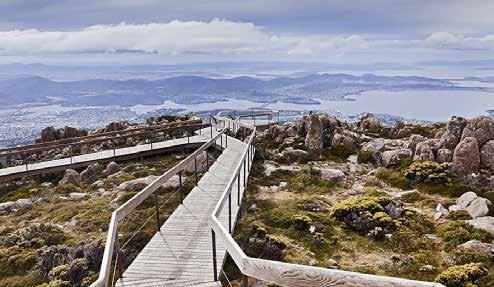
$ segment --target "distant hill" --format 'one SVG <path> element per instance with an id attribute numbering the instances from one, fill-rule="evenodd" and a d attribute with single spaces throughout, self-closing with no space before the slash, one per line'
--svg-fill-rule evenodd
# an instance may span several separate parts
<path id="1" fill-rule="evenodd" d="M 180 76 L 154 80 L 135 79 L 125 80 L 109 80 L 99 79 L 64 82 L 54 81 L 37 76 L 26 75 L 15 77 L 0 77 L 0 105 L 14 105 L 30 103 L 60 103 L 68 105 L 93 105 L 97 106 L 114 105 L 126 106 L 138 104 L 160 104 L 167 99 L 180 103 L 190 104 L 221 101 L 227 98 L 238 99 L 244 99 L 261 102 L 271 102 L 276 101 L 310 103 L 315 99 L 340 100 L 346 95 L 367 90 L 384 89 L 444 89 L 476 89 L 458 87 L 445 80 L 441 80 L 422 77 L 392 77 L 369 74 L 358 76 L 343 74 L 313 74 L 300 77 L 280 77 L 266 80 L 251 77 L 219 78 L 212 78 L 196 76 Z"/>

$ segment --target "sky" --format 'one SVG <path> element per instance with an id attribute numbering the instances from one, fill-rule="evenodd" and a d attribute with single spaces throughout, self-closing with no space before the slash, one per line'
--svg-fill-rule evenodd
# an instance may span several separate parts
<path id="1" fill-rule="evenodd" d="M 0 0 L 0 63 L 20 62 L 24 63 L 89 64 L 163 64 L 226 61 L 292 61 L 344 64 L 393 63 L 405 64 L 435 61 L 451 62 L 493 60 L 494 51 L 494 0 L 347 0 L 343 1 L 293 0 L 84 0 Z"/>

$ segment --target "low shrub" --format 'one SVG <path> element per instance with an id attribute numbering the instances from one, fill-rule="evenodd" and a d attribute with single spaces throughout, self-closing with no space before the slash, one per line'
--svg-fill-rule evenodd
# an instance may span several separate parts
<path id="1" fill-rule="evenodd" d="M 455 247 L 468 241 L 476 239 L 482 242 L 489 242 L 494 238 L 489 233 L 483 230 L 476 228 L 472 226 L 467 223 L 460 221 L 451 221 L 439 226 L 438 235 L 443 239 L 445 246 L 445 250 L 451 250 L 455 248 Z"/>
<path id="2" fill-rule="evenodd" d="M 464 210 L 459 210 L 457 211 L 452 211 L 447 215 L 447 219 L 452 220 L 469 220 L 473 218 L 468 214 L 468 212 Z"/>
<path id="3" fill-rule="evenodd" d="M 353 198 L 344 200 L 339 202 L 334 205 L 330 213 L 330 216 L 342 222 L 350 228 L 360 233 L 368 233 L 368 235 L 374 238 L 381 238 L 386 233 L 392 232 L 395 228 L 395 224 L 394 220 L 402 216 L 403 209 L 402 204 L 385 197 L 362 197 L 360 198 Z"/>
<path id="4" fill-rule="evenodd" d="M 431 184 L 448 184 L 452 182 L 452 174 L 450 171 L 450 163 L 444 163 L 440 164 L 436 162 L 428 161 L 422 162 L 418 161 L 412 163 L 409 167 L 404 170 L 404 176 L 414 184 L 424 183 Z"/>
<path id="5" fill-rule="evenodd" d="M 369 163 L 374 162 L 373 153 L 370 151 L 366 150 L 362 150 L 358 152 L 357 159 L 359 163 Z"/>
<path id="6" fill-rule="evenodd" d="M 454 266 L 450 267 L 446 270 L 436 277 L 436 282 L 442 283 L 447 287 L 472 287 L 476 283 L 483 277 L 488 275 L 488 271 L 482 264 L 476 263 L 472 263 L 459 266 Z"/>
<path id="7" fill-rule="evenodd" d="M 376 178 L 382 180 L 388 184 L 394 187 L 396 187 L 404 190 L 409 189 L 412 187 L 412 183 L 399 172 L 381 167 L 376 170 L 375 174 Z"/>
<path id="8" fill-rule="evenodd" d="M 298 214 L 294 216 L 293 217 L 293 224 L 295 229 L 300 231 L 305 230 L 307 230 L 312 224 L 312 220 L 309 216 L 305 215 Z"/>

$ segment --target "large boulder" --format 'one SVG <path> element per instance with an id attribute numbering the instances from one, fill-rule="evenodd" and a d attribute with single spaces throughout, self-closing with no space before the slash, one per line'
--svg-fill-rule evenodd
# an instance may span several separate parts
<path id="1" fill-rule="evenodd" d="M 467 208 L 470 204 L 472 202 L 476 199 L 478 198 L 477 194 L 473 192 L 470 191 L 463 194 L 456 200 L 456 204 L 459 205 L 460 208 L 463 209 Z"/>
<path id="2" fill-rule="evenodd" d="M 451 162 L 453 158 L 453 151 L 449 149 L 445 148 L 442 148 L 437 151 L 437 155 L 436 160 L 438 163 L 442 163 Z"/>
<path id="3" fill-rule="evenodd" d="M 413 158 L 414 161 L 434 161 L 435 159 L 434 150 L 434 142 L 430 140 L 425 140 L 427 141 L 420 142 L 416 145 L 415 154 Z"/>
<path id="4" fill-rule="evenodd" d="M 385 148 L 385 143 L 384 139 L 380 138 L 378 138 L 370 141 L 364 144 L 361 149 L 361 154 L 367 153 L 371 155 L 374 162 L 379 163 L 381 162 L 381 155 Z"/>
<path id="5" fill-rule="evenodd" d="M 363 116 L 358 124 L 358 130 L 362 132 L 379 133 L 381 129 L 381 125 L 379 119 L 374 115 L 370 113 L 367 113 L 367 114 Z"/>
<path id="6" fill-rule="evenodd" d="M 104 130 L 106 132 L 120 131 L 125 129 L 129 126 L 127 122 L 117 121 L 116 122 L 112 122 L 107 125 Z"/>
<path id="7" fill-rule="evenodd" d="M 322 168 L 321 170 L 320 168 L 320 173 L 321 179 L 327 180 L 330 181 L 341 182 L 346 180 L 346 176 L 344 172 L 338 169 L 326 168 Z"/>
<path id="8" fill-rule="evenodd" d="M 412 151 L 409 149 L 398 149 L 396 150 L 392 150 L 386 151 L 382 153 L 382 164 L 385 168 L 386 167 L 398 166 L 403 160 L 408 159 L 412 157 Z"/>
<path id="9" fill-rule="evenodd" d="M 494 140 L 490 140 L 485 143 L 485 144 L 481 146 L 480 151 L 480 166 L 493 172 L 494 172 Z"/>
<path id="10" fill-rule="evenodd" d="M 100 171 L 101 167 L 99 163 L 89 165 L 84 171 L 83 170 L 80 174 L 81 181 L 86 182 L 88 182 L 92 180 L 96 177 L 97 177 Z"/>
<path id="11" fill-rule="evenodd" d="M 104 176 L 108 176 L 116 173 L 120 171 L 121 169 L 119 165 L 115 162 L 110 162 L 106 167 L 103 173 Z"/>
<path id="12" fill-rule="evenodd" d="M 60 131 L 52 126 L 50 127 L 44 128 L 41 132 L 40 138 L 39 141 L 43 143 L 45 142 L 49 142 L 53 141 L 58 140 L 61 138 Z"/>
<path id="13" fill-rule="evenodd" d="M 489 233 L 494 236 L 494 217 L 490 216 L 483 216 L 485 217 L 480 217 L 475 219 L 469 220 L 466 222 L 473 226 L 477 228 L 481 229 Z"/>
<path id="14" fill-rule="evenodd" d="M 461 117 L 453 116 L 448 123 L 446 132 L 442 135 L 439 143 L 439 147 L 453 150 L 457 146 L 460 141 L 462 137 L 463 130 L 467 124 L 467 120 Z"/>
<path id="15" fill-rule="evenodd" d="M 79 173 L 76 171 L 71 169 L 67 169 L 63 177 L 59 182 L 59 184 L 68 184 L 79 185 L 81 181 L 81 177 Z"/>
<path id="16" fill-rule="evenodd" d="M 305 140 L 305 145 L 309 151 L 318 154 L 322 152 L 323 146 L 323 139 L 322 135 L 323 131 L 323 127 L 320 119 L 318 115 L 312 113 L 309 120 L 307 130 L 307 134 Z"/>
<path id="17" fill-rule="evenodd" d="M 479 197 L 479 198 L 474 199 L 465 209 L 468 213 L 473 219 L 480 217 L 483 217 L 489 215 L 492 208 L 492 204 L 488 199 Z"/>
<path id="18" fill-rule="evenodd" d="M 480 166 L 480 157 L 477 139 L 473 137 L 466 137 L 461 140 L 459 144 L 455 148 L 453 156 L 453 169 L 459 176 L 464 176 L 470 173 L 478 171 Z"/>
<path id="19" fill-rule="evenodd" d="M 424 136 L 416 134 L 412 134 L 409 139 L 407 146 L 407 148 L 412 149 L 410 150 L 415 151 L 416 148 L 418 144 L 425 141 L 426 139 Z"/>
<path id="20" fill-rule="evenodd" d="M 463 131 L 462 135 L 462 139 L 469 137 L 474 137 L 477 141 L 479 147 L 488 141 L 494 139 L 494 119 L 490 117 L 486 116 L 481 116 L 476 118 L 469 120 L 466 126 Z"/>
<path id="21" fill-rule="evenodd" d="M 358 144 L 358 138 L 357 134 L 348 131 L 342 130 L 341 130 L 334 133 L 331 144 L 333 148 L 342 148 L 346 150 L 351 151 L 355 150 Z"/>
<path id="22" fill-rule="evenodd" d="M 471 240 L 469 241 L 464 243 L 457 246 L 458 249 L 462 251 L 483 255 L 488 257 L 489 258 L 494 258 L 494 244 L 484 243 L 478 240 Z"/>

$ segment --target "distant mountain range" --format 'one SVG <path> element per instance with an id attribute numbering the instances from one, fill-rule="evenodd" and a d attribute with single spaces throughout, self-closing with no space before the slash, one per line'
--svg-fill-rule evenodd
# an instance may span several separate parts
<path id="1" fill-rule="evenodd" d="M 405 89 L 436 90 L 456 90 L 460 89 L 477 90 L 481 88 L 463 87 L 457 86 L 446 80 L 411 76 L 379 76 L 372 74 L 357 76 L 342 74 L 311 74 L 300 77 L 279 77 L 271 79 L 262 79 L 251 77 L 219 78 L 212 78 L 197 76 L 181 76 L 165 78 L 157 80 L 132 79 L 126 80 L 114 80 L 98 79 L 75 81 L 54 81 L 42 77 L 26 75 L 0 77 L 0 105 L 5 106 L 36 103 L 44 104 L 83 105 L 99 106 L 112 105 L 128 106 L 138 104 L 160 104 L 167 100 L 185 104 L 190 104 L 221 101 L 227 99 L 241 99 L 259 102 L 271 102 L 280 101 L 290 103 L 301 103 L 306 104 L 317 103 L 316 99 L 335 100 L 345 100 L 345 96 L 369 90 L 401 90 Z"/>

